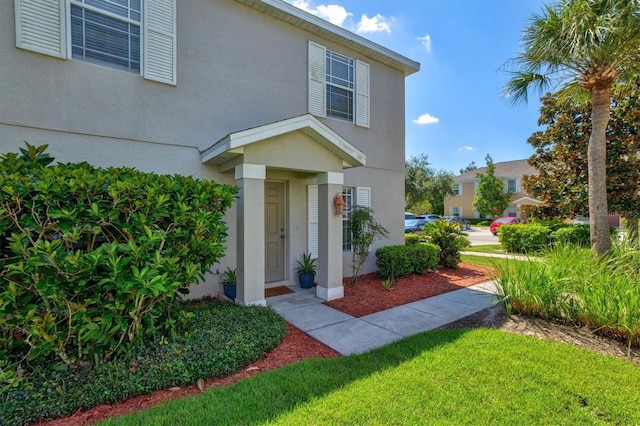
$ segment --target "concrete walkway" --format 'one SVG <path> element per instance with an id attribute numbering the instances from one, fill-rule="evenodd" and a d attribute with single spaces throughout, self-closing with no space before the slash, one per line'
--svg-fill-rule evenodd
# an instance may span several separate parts
<path id="1" fill-rule="evenodd" d="M 489 307 L 497 301 L 494 282 L 487 282 L 404 305 L 358 318 L 353 317 L 322 304 L 322 300 L 315 296 L 315 289 L 302 289 L 298 287 L 290 287 L 295 293 L 267 298 L 267 305 L 273 308 L 293 325 L 343 355 L 358 354 L 386 345 L 407 336 L 434 329 L 470 315 Z"/>
<path id="2" fill-rule="evenodd" d="M 534 260 L 538 261 L 540 257 L 523 255 L 513 254 L 487 253 L 483 252 L 474 252 L 471 250 L 467 251 L 460 252 L 463 255 L 470 255 L 484 257 L 489 257 L 509 259 L 519 260 L 523 260 L 525 261 L 530 260 Z"/>

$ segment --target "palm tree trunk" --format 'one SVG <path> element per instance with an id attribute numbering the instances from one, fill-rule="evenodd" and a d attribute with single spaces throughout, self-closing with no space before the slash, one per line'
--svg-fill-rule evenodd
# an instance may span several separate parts
<path id="1" fill-rule="evenodd" d="M 606 129 L 610 116 L 611 84 L 596 85 L 591 89 L 592 105 L 592 128 L 588 148 L 588 165 L 589 207 L 591 242 L 592 250 L 601 256 L 609 252 L 611 247 L 611 240 L 609 232 L 606 181 Z"/>

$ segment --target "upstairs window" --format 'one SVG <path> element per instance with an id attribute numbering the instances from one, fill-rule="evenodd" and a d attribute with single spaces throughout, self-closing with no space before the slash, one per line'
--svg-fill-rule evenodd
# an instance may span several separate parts
<path id="1" fill-rule="evenodd" d="M 513 193 L 517 192 L 516 189 L 516 179 L 509 179 L 507 183 L 507 192 L 513 192 Z"/>
<path id="2" fill-rule="evenodd" d="M 94 63 L 134 73 L 140 74 L 141 58 L 141 0 L 70 0 L 70 6 L 71 58 Z"/>
<path id="3" fill-rule="evenodd" d="M 16 47 L 63 59 L 75 59 L 126 71 L 141 75 L 146 79 L 176 86 L 177 37 L 176 16 L 176 0 L 15 0 L 15 15 Z"/>
<path id="4" fill-rule="evenodd" d="M 354 101 L 354 60 L 337 53 L 327 50 L 326 53 L 326 100 L 326 116 L 333 117 L 353 121 Z"/>
<path id="5" fill-rule="evenodd" d="M 336 118 L 352 122 L 358 126 L 370 128 L 370 65 L 364 62 L 327 49 L 321 45 L 309 40 L 308 63 L 308 112 L 316 116 Z"/>

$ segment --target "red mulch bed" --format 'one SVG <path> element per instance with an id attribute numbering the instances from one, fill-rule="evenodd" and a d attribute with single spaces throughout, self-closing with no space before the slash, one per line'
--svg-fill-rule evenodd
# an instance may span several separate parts
<path id="1" fill-rule="evenodd" d="M 281 344 L 267 355 L 265 359 L 257 361 L 234 375 L 205 381 L 201 390 L 195 385 L 183 388 L 176 387 L 133 398 L 116 405 L 102 405 L 84 412 L 79 412 L 70 417 L 38 424 L 52 426 L 63 426 L 92 424 L 109 417 L 132 413 L 175 398 L 195 395 L 211 388 L 225 386 L 256 375 L 264 371 L 276 369 L 306 358 L 320 358 L 339 357 L 338 353 L 287 323 L 288 330 Z M 375 274 L 360 276 L 355 286 L 350 285 L 350 278 L 344 281 L 345 295 L 343 299 L 326 302 L 327 305 L 353 316 L 358 317 L 484 282 L 488 280 L 485 267 L 461 263 L 459 269 L 438 271 L 424 275 L 415 275 L 394 281 L 392 291 L 387 291 L 382 288 L 381 281 Z"/>
<path id="2" fill-rule="evenodd" d="M 350 284 L 351 278 L 345 278 L 343 282 L 345 294 L 344 298 L 326 302 L 326 305 L 355 317 L 360 317 L 377 312 L 462 288 L 488 281 L 487 268 L 482 266 L 460 263 L 458 269 L 437 271 L 424 275 L 413 275 L 400 279 L 395 280 L 392 285 L 393 291 L 384 290 L 380 280 L 375 273 L 369 274 L 359 277 L 355 285 Z"/>

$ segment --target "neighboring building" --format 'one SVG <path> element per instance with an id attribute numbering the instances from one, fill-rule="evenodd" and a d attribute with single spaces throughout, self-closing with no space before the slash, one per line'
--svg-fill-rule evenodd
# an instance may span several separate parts
<path id="1" fill-rule="evenodd" d="M 542 202 L 522 191 L 522 176 L 527 175 L 537 175 L 538 171 L 527 163 L 527 160 L 515 160 L 504 162 L 495 163 L 495 176 L 503 181 L 505 193 L 510 191 L 514 193 L 508 206 L 502 215 L 523 218 L 527 218 L 527 207 L 538 205 Z M 445 214 L 453 216 L 458 216 L 466 218 L 483 218 L 473 207 L 473 201 L 479 181 L 477 174 L 486 172 L 486 166 L 465 173 L 456 177 L 454 190 L 457 195 L 446 198 L 444 202 Z"/>
<path id="2" fill-rule="evenodd" d="M 219 269 L 229 266 L 238 268 L 238 304 L 265 304 L 264 288 L 297 283 L 296 262 L 305 251 L 318 257 L 317 296 L 327 300 L 343 297 L 342 277 L 351 274 L 351 252 L 345 226 L 349 210 L 354 205 L 371 205 L 378 221 L 390 231 L 390 238 L 375 245 L 403 244 L 405 140 L 405 78 L 419 70 L 418 63 L 279 0 L 17 0 L 0 2 L 0 152 L 17 152 L 25 140 L 34 145 L 50 144 L 48 152 L 61 162 L 88 162 L 98 166 L 129 166 L 164 174 L 182 174 L 239 186 L 239 199 L 226 217 L 230 227 L 227 253 Z M 212 275 L 192 292 L 198 296 L 215 293 L 217 276 Z M 334 213 L 333 198 L 342 193 L 347 203 L 344 216 Z M 376 265 L 371 255 L 362 272 L 372 272 Z"/>

